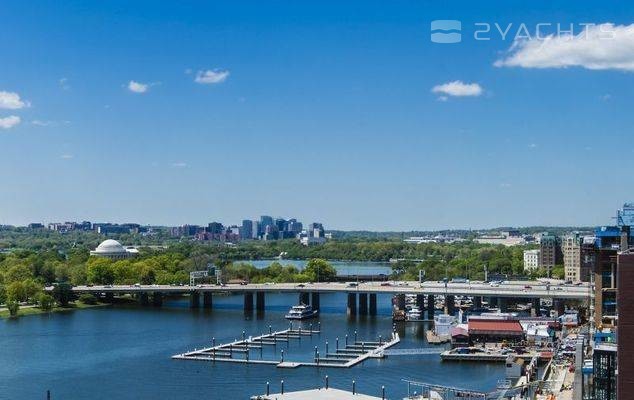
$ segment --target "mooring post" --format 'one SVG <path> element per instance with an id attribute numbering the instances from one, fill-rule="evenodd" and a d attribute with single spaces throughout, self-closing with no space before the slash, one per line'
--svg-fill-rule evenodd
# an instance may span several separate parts
<path id="1" fill-rule="evenodd" d="M 364 344 L 364 342 L 361 342 L 361 346 L 362 352 L 365 351 Z"/>
<path id="2" fill-rule="evenodd" d="M 233 346 L 231 342 L 229 345 L 229 357 L 232 358 L 232 346 Z"/>
<path id="3" fill-rule="evenodd" d="M 284 351 L 282 348 L 281 353 L 281 361 L 283 364 L 284 360 Z"/>
<path id="4" fill-rule="evenodd" d="M 327 374 L 325 377 L 325 388 L 328 389 L 329 387 L 329 378 Z"/>
<path id="5" fill-rule="evenodd" d="M 358 343 L 357 342 L 358 336 L 356 329 L 354 332 L 354 344 Z"/>
<path id="6" fill-rule="evenodd" d="M 321 330 L 321 322 L 318 322 L 318 333 L 320 336 Z"/>
<path id="7" fill-rule="evenodd" d="M 247 364 L 249 361 L 249 351 L 248 346 L 245 353 L 246 357 Z"/>
<path id="8" fill-rule="evenodd" d="M 281 380 L 281 394 L 284 394 L 284 380 Z"/>
<path id="9" fill-rule="evenodd" d="M 316 356 L 316 362 L 318 366 L 319 364 L 319 351 L 317 351 Z"/>
<path id="10" fill-rule="evenodd" d="M 243 330 L 242 333 L 242 339 L 244 342 L 245 338 L 246 332 Z"/>
<path id="11" fill-rule="evenodd" d="M 270 324 L 269 326 L 269 336 L 272 332 L 273 334 L 273 328 Z"/>
<path id="12" fill-rule="evenodd" d="M 382 345 L 382 335 L 379 335 L 379 344 Z"/>
<path id="13" fill-rule="evenodd" d="M 50 390 L 47 390 L 47 400 L 51 400 L 51 395 Z"/>
<path id="14" fill-rule="evenodd" d="M 314 357 L 316 360 L 318 352 L 318 348 L 316 345 L 314 348 Z"/>
<path id="15" fill-rule="evenodd" d="M 326 341 L 325 344 L 325 353 L 327 356 L 328 352 L 328 341 Z"/>
<path id="16" fill-rule="evenodd" d="M 339 339 L 337 336 L 336 341 L 336 350 L 338 350 Z"/>
<path id="17" fill-rule="evenodd" d="M 270 383 L 268 382 L 266 382 L 266 395 L 269 396 L 270 392 Z"/>
<path id="18" fill-rule="evenodd" d="M 353 395 L 356 394 L 356 383 L 354 379 L 352 382 L 352 391 Z"/>
<path id="19" fill-rule="evenodd" d="M 348 344 L 348 336 L 346 333 L 345 338 L 345 345 L 347 348 Z"/>
<path id="20" fill-rule="evenodd" d="M 382 400 L 385 400 L 385 386 L 382 386 Z"/>

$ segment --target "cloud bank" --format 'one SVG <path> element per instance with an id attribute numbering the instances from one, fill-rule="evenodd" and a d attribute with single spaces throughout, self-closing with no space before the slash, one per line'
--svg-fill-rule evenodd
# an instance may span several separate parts
<path id="1" fill-rule="evenodd" d="M 495 62 L 494 65 L 498 67 L 542 68 L 558 68 L 579 67 L 591 70 L 613 70 L 634 71 L 634 24 L 628 25 L 615 25 L 611 23 L 586 26 L 584 30 L 576 35 L 569 33 L 557 35 L 550 35 L 544 38 L 516 39 L 505 56 Z"/>

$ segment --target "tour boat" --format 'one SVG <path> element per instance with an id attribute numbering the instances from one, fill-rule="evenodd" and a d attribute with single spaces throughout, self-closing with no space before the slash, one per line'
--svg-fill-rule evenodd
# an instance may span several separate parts
<path id="1" fill-rule="evenodd" d="M 406 317 L 408 321 L 420 321 L 422 316 L 422 314 L 419 308 L 415 306 L 414 305 L 411 309 L 406 312 Z"/>
<path id="2" fill-rule="evenodd" d="M 317 316 L 319 310 L 313 310 L 310 305 L 299 304 L 301 305 L 293 306 L 285 316 L 286 319 L 292 319 L 299 320 L 311 318 Z"/>

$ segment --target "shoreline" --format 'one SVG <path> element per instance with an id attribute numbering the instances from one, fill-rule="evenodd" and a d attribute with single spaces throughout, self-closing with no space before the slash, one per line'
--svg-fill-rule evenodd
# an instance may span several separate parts
<path id="1" fill-rule="evenodd" d="M 61 307 L 57 306 L 52 309 L 48 311 L 42 310 L 41 308 L 37 307 L 20 308 L 18 311 L 18 315 L 14 317 L 11 317 L 8 310 L 6 309 L 0 311 L 0 319 L 17 319 L 23 317 L 37 315 L 54 314 L 52 313 L 66 312 L 94 308 L 104 307 L 112 305 L 111 303 L 107 303 L 87 304 L 76 302 L 73 306 L 67 307 Z"/>

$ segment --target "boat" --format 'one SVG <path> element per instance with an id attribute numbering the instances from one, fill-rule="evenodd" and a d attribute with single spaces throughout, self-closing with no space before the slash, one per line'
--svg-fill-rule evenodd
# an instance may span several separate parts
<path id="1" fill-rule="evenodd" d="M 301 304 L 296 306 L 293 306 L 285 316 L 286 319 L 302 320 L 312 318 L 318 315 L 318 310 L 313 310 L 310 305 Z"/>
<path id="2" fill-rule="evenodd" d="M 408 321 L 420 321 L 421 319 L 422 314 L 419 308 L 415 306 L 411 306 L 413 307 L 406 312 L 406 317 Z"/>

